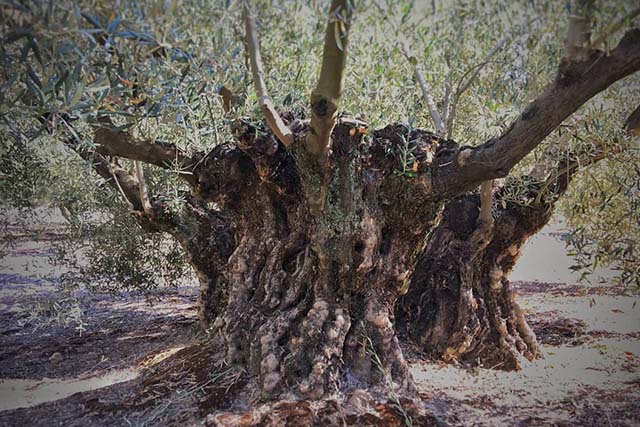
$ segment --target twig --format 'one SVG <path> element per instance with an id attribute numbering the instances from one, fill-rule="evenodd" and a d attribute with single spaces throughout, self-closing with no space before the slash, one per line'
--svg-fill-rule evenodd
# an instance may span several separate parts
<path id="1" fill-rule="evenodd" d="M 442 119 L 444 124 L 446 127 L 446 136 L 450 136 L 450 130 L 448 125 L 453 92 L 452 91 L 452 83 L 451 74 L 450 72 L 445 83 L 445 92 L 443 102 L 443 115 Z"/>
<path id="2" fill-rule="evenodd" d="M 478 77 L 483 68 L 490 63 L 492 58 L 502 49 L 512 35 L 505 35 L 498 43 L 487 55 L 484 61 L 471 67 L 460 79 L 455 92 L 452 98 L 451 105 L 447 106 L 446 121 L 447 135 L 451 138 L 455 118 L 457 110 L 457 105 L 462 95 L 468 90 Z M 470 72 L 471 74 L 465 82 L 465 79 Z"/>
<path id="3" fill-rule="evenodd" d="M 144 178 L 144 174 L 143 170 L 142 163 L 138 161 L 134 161 L 134 164 L 136 172 L 136 176 L 138 181 L 140 196 L 144 213 L 149 214 L 151 213 L 152 209 L 147 188 L 146 183 Z"/>
<path id="4" fill-rule="evenodd" d="M 414 75 L 419 84 L 424 98 L 427 104 L 428 109 L 436 127 L 436 132 L 440 137 L 444 137 L 445 133 L 445 126 L 431 94 L 431 89 L 423 74 L 421 69 L 417 62 L 416 58 L 412 54 L 407 45 L 403 43 L 402 48 L 404 54 L 412 66 Z"/>
<path id="5" fill-rule="evenodd" d="M 589 158 L 582 162 L 579 160 L 571 162 L 566 166 L 550 176 L 544 183 L 538 192 L 534 202 L 534 206 L 539 206 L 541 202 L 542 197 L 549 187 L 553 184 L 564 174 L 570 174 L 581 166 L 585 166 L 589 164 L 595 163 L 608 157 L 605 152 L 600 152 L 589 157 Z"/>

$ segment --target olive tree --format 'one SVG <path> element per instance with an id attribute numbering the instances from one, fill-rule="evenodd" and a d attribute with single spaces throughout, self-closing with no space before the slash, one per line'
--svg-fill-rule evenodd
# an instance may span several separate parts
<path id="1" fill-rule="evenodd" d="M 181 247 L 200 284 L 199 317 L 210 338 L 203 347 L 213 358 L 240 367 L 265 400 L 292 392 L 309 399 L 320 399 L 340 389 L 365 387 L 413 392 L 414 386 L 399 340 L 404 338 L 418 350 L 450 360 L 465 360 L 491 367 L 517 368 L 521 356 L 537 357 L 537 342 L 512 294 L 507 277 L 527 239 L 547 224 L 557 200 L 565 193 L 578 170 L 625 151 L 632 140 L 623 131 L 605 143 L 589 135 L 579 149 L 561 142 L 579 134 L 580 117 L 571 116 L 603 91 L 640 69 L 640 30 L 630 27 L 639 11 L 628 8 L 598 11 L 593 1 L 579 1 L 567 11 L 552 2 L 541 19 L 550 19 L 569 35 L 539 59 L 556 71 L 535 95 L 512 88 L 523 110 L 503 116 L 508 122 L 483 140 L 469 134 L 473 107 L 496 104 L 490 92 L 473 89 L 492 66 L 509 68 L 495 58 L 534 21 L 500 23 L 501 34 L 486 41 L 490 48 L 473 55 L 465 50 L 469 15 L 491 16 L 494 12 L 475 2 L 413 10 L 414 4 L 372 4 L 379 22 L 348 0 L 333 0 L 324 13 L 306 5 L 278 4 L 291 21 L 258 34 L 257 10 L 248 4 L 220 5 L 169 2 L 127 3 L 111 12 L 107 6 L 45 3 L 3 5 L 2 108 L 6 137 L 22 141 L 59 141 L 67 154 L 84 160 L 144 233 L 171 236 Z M 366 51 L 367 26 L 378 25 L 398 34 L 389 51 Z M 361 71 L 384 74 L 386 66 L 404 85 L 390 106 L 379 105 L 394 82 L 357 73 Z M 436 86 L 425 71 L 435 55 L 448 71 Z M 263 28 L 278 20 L 278 9 L 260 8 Z M 399 109 L 414 116 L 402 123 L 380 123 Z M 431 35 L 443 46 L 411 52 Z M 435 133 L 416 127 L 416 116 L 434 123 Z M 344 112 L 345 107 L 373 109 L 358 117 Z M 352 51 L 361 67 L 350 74 Z M 265 49 L 286 40 L 290 48 Z M 521 65 L 512 79 L 527 78 Z M 265 64 L 281 64 L 280 76 Z M 456 65 L 480 61 L 460 71 Z M 630 110 L 627 100 L 615 109 Z M 600 34 L 591 33 L 596 20 Z"/>

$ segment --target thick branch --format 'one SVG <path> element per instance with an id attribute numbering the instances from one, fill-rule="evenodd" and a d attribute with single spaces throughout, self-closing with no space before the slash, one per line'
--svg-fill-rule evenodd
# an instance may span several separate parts
<path id="1" fill-rule="evenodd" d="M 293 134 L 285 124 L 275 108 L 268 94 L 264 78 L 264 73 L 261 56 L 260 52 L 255 20 L 249 12 L 248 7 L 244 7 L 244 14 L 247 44 L 255 88 L 257 93 L 260 107 L 265 117 L 267 124 L 271 130 L 282 143 L 288 147 L 293 143 Z"/>
<path id="2" fill-rule="evenodd" d="M 103 155 L 94 150 L 81 148 L 74 137 L 65 142 L 67 146 L 71 147 L 78 155 L 91 164 L 92 168 L 111 186 L 117 191 L 121 193 L 132 206 L 134 210 L 144 212 L 144 205 L 141 197 L 141 191 L 137 180 L 125 169 L 110 161 Z"/>
<path id="3" fill-rule="evenodd" d="M 151 164 L 162 167 L 166 169 L 176 169 L 178 166 L 182 171 L 181 175 L 190 183 L 194 183 L 195 179 L 191 173 L 192 159 L 173 144 L 166 144 L 149 140 L 141 140 L 135 138 L 127 132 L 110 127 L 103 126 L 97 127 L 94 131 L 94 141 L 97 147 L 95 151 L 100 154 L 107 156 L 121 157 Z"/>
<path id="4" fill-rule="evenodd" d="M 617 81 L 635 72 L 640 69 L 640 30 L 635 29 L 628 32 L 613 51 L 608 55 L 599 51 L 592 51 L 588 60 L 579 62 L 562 61 L 557 77 L 540 96 L 535 99 L 501 136 L 477 147 L 463 150 L 458 153 L 456 159 L 433 171 L 433 187 L 436 194 L 450 195 L 471 189 L 483 181 L 506 176 L 511 168 L 530 152 L 567 118 L 590 99 Z"/>
<path id="5" fill-rule="evenodd" d="M 306 138 L 306 148 L 323 165 L 326 161 L 329 154 L 331 133 L 334 127 L 343 91 L 344 85 L 348 45 L 348 34 L 353 12 L 350 0 L 332 0 L 330 11 L 330 19 L 325 34 L 322 64 L 318 83 L 311 95 L 311 121 L 309 131 Z"/>

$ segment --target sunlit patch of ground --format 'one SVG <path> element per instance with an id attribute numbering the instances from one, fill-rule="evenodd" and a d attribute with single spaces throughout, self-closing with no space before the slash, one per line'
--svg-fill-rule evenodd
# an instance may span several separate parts
<path id="1" fill-rule="evenodd" d="M 610 395 L 615 398 L 603 403 L 607 406 L 617 406 L 629 399 L 640 399 L 638 384 L 640 380 L 639 365 L 640 343 L 621 340 L 604 339 L 577 346 L 543 347 L 543 358 L 524 364 L 523 369 L 517 372 L 508 372 L 486 369 L 468 369 L 432 363 L 413 365 L 413 373 L 422 391 L 429 396 L 458 400 L 464 405 L 457 408 L 465 416 L 461 419 L 474 419 L 476 425 L 512 425 L 515 418 L 525 420 L 531 417 L 543 418 L 550 422 L 570 421 L 581 404 L 590 399 L 597 399 L 593 391 Z M 620 394 L 617 399 L 613 395 Z"/>
<path id="2" fill-rule="evenodd" d="M 6 379 L 0 380 L 0 411 L 5 411 L 13 409 L 30 407 L 43 403 L 65 398 L 74 394 L 97 389 L 134 379 L 138 376 L 139 372 L 136 368 L 123 369 L 110 372 L 103 372 L 98 375 L 86 378 L 54 379 L 31 380 L 19 379 Z"/>
<path id="3" fill-rule="evenodd" d="M 43 403 L 65 398 L 74 394 L 89 391 L 132 380 L 138 377 L 143 369 L 154 366 L 182 349 L 185 346 L 177 346 L 146 357 L 139 365 L 124 369 L 100 372 L 89 376 L 80 376 L 71 378 L 45 379 L 39 380 L 27 379 L 0 379 L 0 411 L 34 406 Z"/>

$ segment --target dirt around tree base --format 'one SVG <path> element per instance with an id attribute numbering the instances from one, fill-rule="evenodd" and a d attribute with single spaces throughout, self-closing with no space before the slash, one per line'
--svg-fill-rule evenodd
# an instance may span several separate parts
<path id="1" fill-rule="evenodd" d="M 65 399 L 46 403 L 30 408 L 19 409 L 0 413 L 0 426 L 14 426 L 18 425 L 39 426 L 61 425 L 70 426 L 140 425 L 165 426 L 202 425 L 219 427 L 254 426 L 272 427 L 289 426 L 359 426 L 366 427 L 438 426 L 457 425 L 461 421 L 446 415 L 446 402 L 436 405 L 431 402 L 394 397 L 377 402 L 366 390 L 354 390 L 346 395 L 317 401 L 299 400 L 285 400 L 254 406 L 243 400 L 247 398 L 246 389 L 239 393 L 232 390 L 243 385 L 241 381 L 234 383 L 238 376 L 220 376 L 220 383 L 203 385 L 197 383 L 185 389 L 186 382 L 181 379 L 178 384 L 166 382 L 161 390 L 157 383 L 149 387 L 142 378 L 104 388 L 76 394 Z M 208 411 L 215 404 L 228 410 Z"/>

